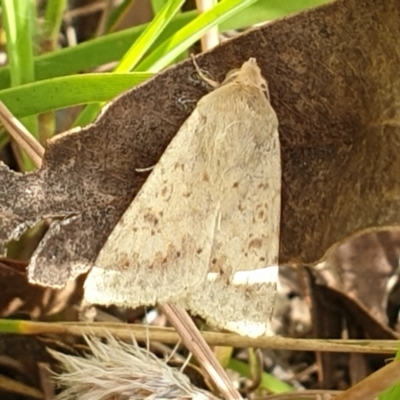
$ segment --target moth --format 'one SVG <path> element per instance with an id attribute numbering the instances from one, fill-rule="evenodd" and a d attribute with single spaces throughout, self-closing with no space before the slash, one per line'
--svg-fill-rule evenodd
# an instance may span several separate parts
<path id="1" fill-rule="evenodd" d="M 267 333 L 274 303 L 277 267 L 267 268 L 278 263 L 281 190 L 281 162 L 277 117 L 269 101 L 267 82 L 263 77 L 255 59 L 251 57 L 239 70 L 231 71 L 219 87 L 199 100 L 195 109 L 181 127 L 153 169 L 148 178 L 108 238 L 85 282 L 85 298 L 91 303 L 132 307 L 168 302 L 174 302 L 205 318 L 207 322 L 218 327 L 254 337 Z"/>

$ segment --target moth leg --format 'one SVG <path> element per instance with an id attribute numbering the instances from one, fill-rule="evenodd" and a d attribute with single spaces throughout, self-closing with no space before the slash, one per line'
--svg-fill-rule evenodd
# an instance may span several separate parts
<path id="1" fill-rule="evenodd" d="M 184 97 L 179 97 L 176 102 L 179 107 L 185 111 L 187 111 L 189 107 L 188 108 L 188 104 L 192 104 L 196 105 L 197 104 L 197 100 L 188 99 L 182 98 Z"/>
<path id="2" fill-rule="evenodd" d="M 135 171 L 139 173 L 152 171 L 154 169 L 155 165 L 153 165 L 153 166 L 141 168 L 135 168 Z"/>

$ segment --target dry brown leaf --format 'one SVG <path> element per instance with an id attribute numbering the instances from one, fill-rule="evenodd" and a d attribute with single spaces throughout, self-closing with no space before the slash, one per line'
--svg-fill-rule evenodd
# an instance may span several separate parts
<path id="1" fill-rule="evenodd" d="M 343 330 L 346 329 L 346 337 L 352 339 L 382 339 L 397 340 L 399 335 L 384 324 L 357 298 L 333 285 L 324 285 L 317 283 L 316 276 L 321 280 L 321 272 L 306 269 L 308 277 L 308 287 L 310 294 L 312 317 L 313 337 L 330 339 L 343 337 Z M 350 376 L 353 383 L 358 382 L 370 373 L 370 358 L 366 355 L 324 353 L 320 352 L 317 356 L 319 383 L 325 388 L 337 388 L 342 378 L 338 371 L 343 371 Z M 375 290 L 375 284 L 370 289 L 371 295 Z M 361 278 L 360 285 L 364 284 Z M 363 269 L 361 264 L 359 270 Z"/>
<path id="2" fill-rule="evenodd" d="M 26 274 L 27 262 L 0 258 L 0 317 L 5 317 L 16 314 L 27 314 L 34 319 L 53 314 L 59 312 L 67 306 L 78 302 L 83 297 L 83 282 L 86 277 L 83 276 L 76 280 L 69 282 L 64 288 L 60 289 L 47 288 L 29 283 Z"/>
<path id="3" fill-rule="evenodd" d="M 389 286 L 389 280 L 398 273 L 400 250 L 400 234 L 397 232 L 380 232 L 362 235 L 341 245 L 333 252 L 329 256 L 325 264 L 327 269 L 331 269 L 332 273 L 337 277 L 335 282 L 329 284 L 334 288 L 343 292 L 346 296 L 354 299 L 362 304 L 371 315 L 382 324 L 388 325 L 387 307 Z"/>
<path id="4" fill-rule="evenodd" d="M 47 352 L 44 344 L 37 338 L 33 336 L 9 335 L 0 335 L 0 374 L 16 381 L 14 388 L 17 389 L 17 392 L 20 396 L 24 389 L 17 382 L 23 383 L 31 388 L 41 389 L 41 384 L 39 371 L 37 367 L 38 363 L 45 363 L 50 364 L 51 358 Z M 13 394 L 1 387 L 0 390 L 0 398 L 4 399 L 17 398 L 15 392 Z M 29 392 L 38 392 L 32 390 Z M 23 399 L 28 398 L 24 396 Z"/>

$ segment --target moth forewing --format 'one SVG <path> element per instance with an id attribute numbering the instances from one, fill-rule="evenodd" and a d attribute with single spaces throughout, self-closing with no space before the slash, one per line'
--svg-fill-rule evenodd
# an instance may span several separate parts
<path id="1" fill-rule="evenodd" d="M 140 305 L 148 305 L 166 301 L 183 296 L 190 290 L 205 279 L 207 273 L 218 210 L 215 204 L 214 193 L 208 182 L 203 179 L 203 166 L 205 161 L 202 155 L 197 151 L 204 127 L 204 119 L 197 109 L 192 114 L 182 126 L 156 165 L 134 200 L 130 205 L 108 238 L 85 282 L 85 297 L 90 302 L 134 307 Z"/>
<path id="2" fill-rule="evenodd" d="M 264 267 L 277 264 L 279 251 L 281 172 L 280 150 L 277 117 L 264 95 L 262 85 L 251 84 L 261 81 L 257 78 L 253 81 L 246 81 L 246 85 L 235 80 L 225 87 L 226 104 L 227 108 L 236 111 L 220 118 L 225 129 L 223 142 L 215 141 L 221 148 L 212 152 L 219 155 L 219 167 L 222 174 L 219 192 L 221 197 L 220 216 L 214 237 L 209 272 L 219 273 L 213 281 L 203 283 L 194 294 L 182 300 L 184 306 L 201 315 L 214 325 L 250 336 L 259 336 L 268 332 L 270 318 L 272 314 L 276 288 L 277 268 L 269 281 L 248 281 L 238 285 L 233 284 L 233 278 L 238 271 L 251 270 L 260 270 Z"/>

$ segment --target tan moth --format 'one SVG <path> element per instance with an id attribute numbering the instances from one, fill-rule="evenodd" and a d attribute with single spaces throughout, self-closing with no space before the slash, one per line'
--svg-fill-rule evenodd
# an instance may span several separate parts
<path id="1" fill-rule="evenodd" d="M 231 72 L 221 86 L 200 99 L 195 109 L 179 130 L 142 187 L 108 238 L 87 278 L 85 285 L 85 298 L 92 303 L 133 307 L 173 301 L 202 316 L 211 324 L 250 336 L 258 336 L 266 333 L 273 308 L 276 280 L 276 268 L 265 268 L 278 263 L 281 189 L 281 169 L 278 120 L 266 96 L 267 85 L 255 60 L 250 58 L 239 70 Z"/>

